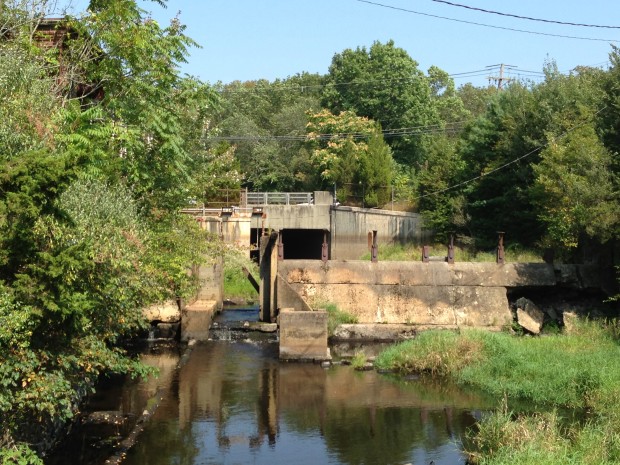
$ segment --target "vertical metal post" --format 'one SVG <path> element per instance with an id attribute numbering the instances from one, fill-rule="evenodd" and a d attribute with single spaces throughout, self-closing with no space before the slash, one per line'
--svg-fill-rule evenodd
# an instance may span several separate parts
<path id="1" fill-rule="evenodd" d="M 497 264 L 503 264 L 505 263 L 504 246 L 504 236 L 505 232 L 498 231 L 498 242 L 496 260 Z"/>
<path id="2" fill-rule="evenodd" d="M 327 233 L 325 231 L 324 235 L 324 239 L 322 245 L 322 247 L 321 258 L 323 262 L 327 262 L 329 258 L 328 255 Z"/>
<path id="3" fill-rule="evenodd" d="M 422 260 L 424 263 L 428 263 L 430 260 L 430 248 L 428 245 L 424 245 L 422 249 Z"/>
<path id="4" fill-rule="evenodd" d="M 278 233 L 278 240 L 277 251 L 278 249 L 277 255 L 278 261 L 280 261 L 284 260 L 284 246 L 282 238 L 282 233 L 280 230 Z"/>
<path id="5" fill-rule="evenodd" d="M 377 235 L 377 231 L 373 229 L 372 234 L 371 257 L 371 262 L 378 262 L 378 252 Z"/>
<path id="6" fill-rule="evenodd" d="M 454 264 L 454 234 L 450 234 L 450 242 L 448 246 L 448 254 L 446 258 L 447 263 L 450 264 Z"/>

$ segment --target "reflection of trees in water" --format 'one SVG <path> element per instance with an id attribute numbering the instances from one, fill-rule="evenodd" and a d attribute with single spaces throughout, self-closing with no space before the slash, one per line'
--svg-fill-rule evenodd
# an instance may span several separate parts
<path id="1" fill-rule="evenodd" d="M 367 408 L 337 410 L 331 409 L 325 423 L 325 440 L 328 448 L 338 455 L 343 463 L 349 464 L 378 463 L 405 463 L 410 459 L 412 448 L 422 447 L 428 451 L 438 449 L 451 439 L 446 428 L 446 417 L 443 411 L 429 411 L 424 409 L 406 408 L 387 408 L 365 407 Z M 454 431 L 454 425 L 449 427 Z"/>
<path id="2" fill-rule="evenodd" d="M 358 373 L 347 367 L 337 367 L 327 370 L 312 364 L 281 364 L 275 359 L 263 355 L 260 349 L 243 344 L 217 344 L 197 347 L 179 375 L 162 406 L 128 458 L 127 464 L 193 464 L 205 458 L 242 457 L 244 453 L 260 457 L 266 445 L 272 450 L 297 436 L 316 439 L 315 446 L 319 455 L 326 452 L 342 464 L 407 463 L 419 452 L 430 457 L 441 448 L 445 453 L 448 444 L 457 444 L 474 419 L 461 408 L 470 399 L 446 386 L 433 386 L 419 380 L 409 383 L 397 382 L 374 372 Z M 442 407 L 448 403 L 460 408 Z"/>
<path id="3" fill-rule="evenodd" d="M 177 421 L 157 422 L 156 427 L 147 428 L 143 431 L 138 442 L 130 450 L 124 464 L 172 465 L 194 465 L 199 454 L 198 444 L 200 444 L 199 434 L 194 432 L 192 427 L 180 429 Z"/>

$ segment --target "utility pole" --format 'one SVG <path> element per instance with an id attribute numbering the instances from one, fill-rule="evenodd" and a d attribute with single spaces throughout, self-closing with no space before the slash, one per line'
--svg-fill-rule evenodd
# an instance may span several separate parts
<path id="1" fill-rule="evenodd" d="M 501 63 L 502 64 L 490 65 L 485 68 L 495 68 L 499 66 L 499 76 L 488 76 L 489 82 L 493 81 L 496 82 L 498 90 L 502 90 L 505 83 L 509 82 L 513 80 L 512 78 L 504 77 L 504 73 L 505 69 L 514 69 L 518 67 L 512 65 L 508 65 Z"/>

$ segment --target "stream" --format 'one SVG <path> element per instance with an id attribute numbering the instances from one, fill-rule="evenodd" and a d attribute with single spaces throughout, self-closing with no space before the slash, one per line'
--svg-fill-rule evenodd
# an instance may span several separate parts
<path id="1" fill-rule="evenodd" d="M 495 407 L 494 401 L 442 381 L 416 377 L 405 377 L 368 371 L 356 371 L 350 366 L 337 363 L 329 367 L 308 363 L 283 363 L 278 360 L 278 346 L 274 334 L 252 333 L 230 329 L 240 321 L 257 320 L 256 309 L 224 310 L 217 318 L 212 340 L 196 344 L 183 353 L 176 344 L 151 342 L 142 355 L 144 362 L 159 367 L 160 377 L 142 382 L 111 383 L 107 390 L 93 397 L 87 406 L 90 410 L 114 412 L 124 418 L 131 418 L 151 409 L 153 414 L 144 424 L 135 444 L 127 451 L 117 445 L 122 435 L 123 421 L 111 429 L 112 438 L 77 436 L 47 460 L 46 464 L 98 464 L 114 453 L 126 465 L 213 464 L 409 464 L 464 465 L 466 460 L 462 450 L 462 441 L 467 430 L 480 418 L 481 412 Z M 332 348 L 336 363 L 341 355 Z"/>

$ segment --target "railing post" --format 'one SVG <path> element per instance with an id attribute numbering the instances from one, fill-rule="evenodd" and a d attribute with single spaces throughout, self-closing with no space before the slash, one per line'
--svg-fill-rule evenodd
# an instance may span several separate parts
<path id="1" fill-rule="evenodd" d="M 498 242 L 496 259 L 496 263 L 499 264 L 504 264 L 505 262 L 504 249 L 504 245 L 503 243 L 505 232 L 499 231 L 497 233 L 499 237 L 498 238 Z"/>
<path id="2" fill-rule="evenodd" d="M 280 230 L 278 233 L 278 243 L 277 248 L 278 252 L 277 255 L 278 261 L 280 261 L 284 260 L 284 246 L 282 238 L 282 233 Z"/>
<path id="3" fill-rule="evenodd" d="M 324 239 L 322 245 L 322 247 L 321 258 L 323 262 L 327 262 L 329 258 L 328 253 L 327 233 L 325 231 L 324 235 Z"/>
<path id="4" fill-rule="evenodd" d="M 454 264 L 454 234 L 450 234 L 450 242 L 448 246 L 448 254 L 446 258 L 447 263 L 450 264 Z"/>
<path id="5" fill-rule="evenodd" d="M 378 262 L 378 252 L 377 235 L 377 231 L 373 229 L 372 233 L 372 237 L 371 256 L 371 262 L 375 263 Z"/>
<path id="6" fill-rule="evenodd" d="M 427 263 L 430 261 L 430 248 L 428 245 L 424 245 L 422 248 L 422 262 Z"/>

